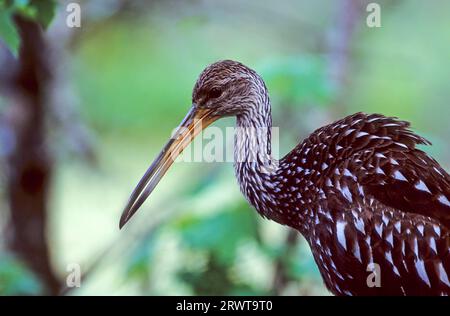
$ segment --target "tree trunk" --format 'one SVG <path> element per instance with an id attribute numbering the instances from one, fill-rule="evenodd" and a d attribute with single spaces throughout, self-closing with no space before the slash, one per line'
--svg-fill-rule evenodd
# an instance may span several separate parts
<path id="1" fill-rule="evenodd" d="M 10 221 L 7 227 L 8 247 L 31 268 L 44 284 L 48 294 L 58 294 L 60 283 L 51 266 L 50 253 L 46 236 L 49 187 L 52 175 L 52 159 L 46 143 L 46 106 L 47 88 L 51 79 L 50 72 L 47 62 L 49 57 L 41 26 L 17 15 L 15 21 L 21 37 L 21 45 L 19 53 L 19 66 L 16 73 L 12 78 L 11 87 L 11 110 L 14 114 L 12 125 L 16 140 L 15 147 L 9 158 L 8 192 L 10 211 Z"/>

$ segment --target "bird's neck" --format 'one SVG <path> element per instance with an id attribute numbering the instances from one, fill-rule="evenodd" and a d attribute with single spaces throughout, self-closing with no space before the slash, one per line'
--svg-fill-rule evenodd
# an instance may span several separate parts
<path id="1" fill-rule="evenodd" d="M 274 176 L 278 168 L 278 161 L 272 156 L 271 143 L 271 131 L 272 127 L 271 110 L 269 99 L 267 95 L 258 100 L 259 104 L 251 107 L 253 110 L 241 115 L 237 116 L 237 128 L 235 136 L 234 157 L 235 172 L 242 192 L 247 199 L 257 210 L 262 215 L 279 222 L 282 220 L 277 219 L 274 211 L 276 208 L 276 195 L 277 185 Z"/>
<path id="2" fill-rule="evenodd" d="M 272 126 L 270 108 L 270 104 L 267 109 L 268 110 L 250 112 L 243 115 L 237 116 L 237 128 L 235 136 L 235 149 L 234 154 L 235 162 L 238 163 L 265 165 L 273 161 L 271 145 L 271 133 Z"/>

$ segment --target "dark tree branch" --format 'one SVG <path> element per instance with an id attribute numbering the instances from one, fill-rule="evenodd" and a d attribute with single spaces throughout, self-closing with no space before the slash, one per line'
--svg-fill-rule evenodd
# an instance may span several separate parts
<path id="1" fill-rule="evenodd" d="M 49 187 L 52 174 L 52 158 L 46 144 L 46 105 L 47 87 L 52 78 L 46 59 L 47 48 L 41 27 L 35 22 L 30 21 L 20 16 L 15 16 L 14 20 L 20 33 L 21 43 L 18 68 L 12 79 L 10 98 L 11 105 L 9 109 L 13 114 L 9 115 L 10 123 L 14 131 L 15 139 L 15 145 L 8 158 L 8 188 L 10 212 L 10 220 L 7 226 L 8 247 L 32 269 L 43 282 L 49 294 L 57 294 L 60 287 L 60 282 L 52 269 L 49 249 L 46 236 Z"/>

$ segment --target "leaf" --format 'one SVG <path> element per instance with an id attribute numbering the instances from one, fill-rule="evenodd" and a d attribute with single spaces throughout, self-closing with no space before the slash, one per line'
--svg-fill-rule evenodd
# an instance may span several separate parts
<path id="1" fill-rule="evenodd" d="M 19 34 L 12 20 L 12 14 L 10 8 L 5 10 L 0 10 L 0 38 L 12 53 L 17 57 L 20 41 Z"/>
<path id="2" fill-rule="evenodd" d="M 13 14 L 20 14 L 36 21 L 41 24 L 46 29 L 55 15 L 56 4 L 56 0 L 23 0 L 5 1 L 0 0 L 0 39 L 17 58 L 20 42 L 20 37 L 13 20 Z"/>
<path id="3" fill-rule="evenodd" d="M 0 295 L 38 295 L 42 294 L 43 289 L 42 285 L 32 272 L 27 269 L 23 264 L 12 256 L 4 254 L 0 256 Z"/>
<path id="4" fill-rule="evenodd" d="M 56 3 L 56 1 L 52 0 L 31 0 L 31 3 L 30 3 L 32 7 L 36 8 L 36 13 L 37 11 L 35 18 L 44 28 L 47 28 L 53 19 L 55 15 Z"/>

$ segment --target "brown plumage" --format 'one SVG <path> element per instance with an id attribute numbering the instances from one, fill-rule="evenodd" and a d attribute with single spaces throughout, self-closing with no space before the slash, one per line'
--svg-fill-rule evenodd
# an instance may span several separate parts
<path id="1" fill-rule="evenodd" d="M 121 219 L 121 228 L 137 210 L 154 188 L 169 167 L 174 158 L 198 132 L 195 128 L 201 123 L 203 128 L 222 116 L 236 116 L 238 129 L 235 138 L 235 172 L 243 194 L 262 216 L 297 229 L 308 242 L 328 290 L 337 295 L 450 295 L 450 176 L 436 161 L 417 148 L 417 144 L 429 144 L 426 140 L 411 131 L 407 122 L 377 114 L 356 113 L 317 130 L 279 161 L 271 157 L 271 117 L 268 93 L 263 81 L 254 71 L 235 61 L 221 61 L 206 68 L 197 81 L 193 93 L 193 107 L 181 125 L 189 130 L 188 134 L 179 132 L 168 143 L 144 176 L 133 193 Z M 380 286 L 369 285 L 367 279 L 376 264 Z"/>

